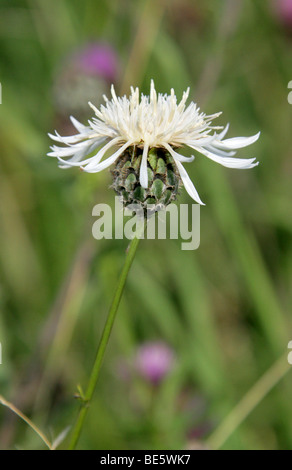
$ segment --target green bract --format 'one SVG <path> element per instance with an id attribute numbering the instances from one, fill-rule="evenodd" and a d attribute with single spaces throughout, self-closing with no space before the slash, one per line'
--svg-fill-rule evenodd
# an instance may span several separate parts
<path id="1" fill-rule="evenodd" d="M 177 169 L 172 157 L 166 150 L 159 148 L 152 148 L 149 152 L 147 161 L 148 183 L 148 188 L 143 188 L 139 181 L 139 175 L 143 149 L 133 146 L 126 150 L 123 154 L 117 161 L 115 167 L 111 172 L 113 177 L 113 182 L 112 187 L 120 197 L 124 207 L 134 204 L 140 205 L 146 212 L 149 205 L 154 205 L 154 210 L 156 211 L 164 208 L 176 199 L 181 185 L 181 180 Z"/>

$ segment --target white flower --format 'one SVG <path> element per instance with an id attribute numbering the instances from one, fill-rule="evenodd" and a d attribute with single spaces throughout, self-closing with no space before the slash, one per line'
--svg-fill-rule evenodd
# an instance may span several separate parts
<path id="1" fill-rule="evenodd" d="M 48 134 L 52 139 L 65 145 L 61 147 L 55 145 L 51 147 L 52 152 L 48 156 L 57 157 L 62 168 L 77 166 L 87 172 L 96 173 L 112 165 L 123 153 L 129 146 L 137 146 L 143 149 L 139 177 L 141 186 L 146 189 L 148 185 L 147 162 L 148 153 L 151 148 L 162 148 L 170 153 L 178 169 L 182 181 L 188 194 L 199 204 L 203 204 L 182 163 L 193 161 L 194 156 L 188 158 L 175 151 L 182 146 L 187 146 L 225 167 L 241 169 L 247 169 L 256 166 L 255 158 L 243 159 L 233 158 L 237 149 L 253 144 L 259 137 L 260 133 L 250 137 L 240 137 L 223 140 L 228 130 L 229 125 L 222 131 L 222 127 L 212 126 L 212 120 L 218 117 L 221 113 L 210 115 L 203 114 L 193 101 L 186 107 L 186 102 L 189 95 L 189 88 L 183 94 L 182 100 L 178 103 L 173 88 L 170 95 L 157 94 L 153 80 L 151 82 L 150 96 L 140 95 L 138 88 L 132 89 L 130 97 L 117 97 L 113 85 L 111 89 L 112 99 L 108 100 L 105 96 L 105 103 L 98 110 L 93 104 L 89 103 L 96 115 L 86 127 L 71 116 L 71 121 L 79 133 L 73 136 L 61 137 L 56 131 L 56 135 Z M 111 155 L 103 159 L 109 150 Z M 85 157 L 96 151 L 93 156 Z M 114 146 L 118 148 L 113 151 Z M 219 128 L 221 132 L 217 134 Z"/>

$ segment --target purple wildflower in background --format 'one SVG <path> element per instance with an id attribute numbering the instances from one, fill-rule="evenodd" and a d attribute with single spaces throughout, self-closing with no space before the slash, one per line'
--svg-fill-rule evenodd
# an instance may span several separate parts
<path id="1" fill-rule="evenodd" d="M 276 11 L 279 18 L 283 24 L 291 28 L 292 26 L 292 0 L 275 0 L 274 3 L 274 7 Z"/>
<path id="2" fill-rule="evenodd" d="M 118 57 L 113 47 L 108 44 L 97 42 L 92 42 L 72 51 L 63 58 L 60 65 L 57 69 L 53 87 L 54 100 L 56 108 L 61 115 L 67 118 L 68 114 L 74 113 L 81 117 L 88 118 L 88 102 L 93 101 L 99 103 L 103 100 L 103 96 L 109 93 L 110 84 L 117 82 L 119 65 Z"/>
<path id="3" fill-rule="evenodd" d="M 175 356 L 173 350 L 167 345 L 160 341 L 158 342 L 148 342 L 141 346 L 139 348 L 136 355 L 135 363 L 135 367 L 138 373 L 145 379 L 154 385 L 158 385 L 174 367 Z"/>
<path id="4" fill-rule="evenodd" d="M 74 59 L 81 69 L 85 72 L 89 74 L 96 74 L 101 77 L 102 77 L 110 83 L 115 82 L 116 80 L 118 69 L 118 63 L 116 54 L 112 47 L 106 44 L 95 43 L 91 43 L 86 46 L 78 51 L 75 55 Z"/>

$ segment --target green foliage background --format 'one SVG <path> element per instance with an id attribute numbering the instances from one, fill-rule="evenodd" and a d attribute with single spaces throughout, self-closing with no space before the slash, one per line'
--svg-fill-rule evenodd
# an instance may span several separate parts
<path id="1" fill-rule="evenodd" d="M 209 443 L 208 438 L 265 372 L 282 356 L 287 364 L 287 346 L 292 337 L 291 304 L 292 291 L 291 140 L 292 109 L 287 100 L 291 69 L 291 32 L 281 24 L 268 0 L 169 0 L 83 0 L 0 0 L 0 79 L 2 86 L 0 117 L 0 336 L 3 362 L 0 366 L 0 393 L 25 413 L 49 436 L 55 436 L 74 423 L 79 403 L 73 397 L 78 384 L 86 386 L 101 331 L 127 248 L 126 240 L 92 240 L 92 206 L 100 202 L 114 205 L 114 193 L 108 190 L 110 173 L 84 174 L 76 170 L 61 171 L 54 160 L 46 156 L 50 143 L 47 133 L 54 130 L 57 119 L 52 93 L 54 78 L 67 53 L 90 40 L 108 41 L 116 50 L 121 64 L 116 87 L 118 93 L 128 93 L 129 85 L 137 85 L 148 95 L 150 78 L 154 78 L 157 90 L 167 93 L 173 86 L 178 96 L 190 85 L 192 98 L 208 114 L 223 110 L 217 124 L 231 123 L 229 136 L 261 134 L 259 142 L 239 154 L 257 158 L 261 165 L 252 171 L 239 171 L 222 168 L 200 155 L 187 169 L 206 205 L 201 210 L 201 246 L 194 252 L 181 251 L 180 242 L 171 240 L 142 241 L 131 271 L 103 367 L 97 391 L 89 413 L 79 447 L 85 449 L 177 449 Z M 225 449 L 292 449 L 292 424 L 291 377 L 288 373 L 229 437 L 219 444 Z M 140 344 L 155 339 L 163 340 L 175 350 L 177 367 L 155 391 L 136 375 L 122 379 L 123 362 L 132 360 Z M 0 448 L 44 449 L 38 437 L 8 409 L 0 408 Z M 179 202 L 192 203 L 183 190 Z"/>

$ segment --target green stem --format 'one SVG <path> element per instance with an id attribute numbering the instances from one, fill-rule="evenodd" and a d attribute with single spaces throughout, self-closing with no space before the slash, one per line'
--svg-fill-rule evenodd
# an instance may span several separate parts
<path id="1" fill-rule="evenodd" d="M 100 370 L 105 352 L 119 305 L 123 292 L 128 274 L 134 258 L 140 239 L 135 237 L 130 244 L 127 253 L 124 266 L 119 279 L 117 287 L 109 312 L 104 328 L 98 348 L 94 365 L 91 374 L 85 395 L 82 397 L 83 405 L 80 410 L 77 420 L 73 428 L 71 441 L 69 446 L 69 450 L 74 450 L 79 440 L 85 419 L 88 411 L 89 405 L 93 396 L 99 376 Z"/>

